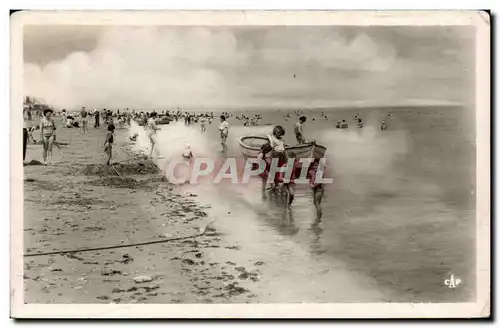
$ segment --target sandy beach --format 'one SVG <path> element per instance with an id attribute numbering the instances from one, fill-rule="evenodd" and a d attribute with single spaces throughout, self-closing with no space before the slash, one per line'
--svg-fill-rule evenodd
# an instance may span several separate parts
<path id="1" fill-rule="evenodd" d="M 25 303 L 148 303 L 245 302 L 257 295 L 251 293 L 252 284 L 259 280 L 259 269 L 264 262 L 238 263 L 224 260 L 220 254 L 238 252 L 238 247 L 225 242 L 224 237 L 208 224 L 213 220 L 197 202 L 195 194 L 178 191 L 166 182 L 153 164 L 142 159 L 133 159 L 124 142 L 115 144 L 115 167 L 120 176 L 111 168 L 98 164 L 105 162 L 101 147 L 105 129 L 90 129 L 89 133 L 83 135 L 80 129 L 67 129 L 60 127 L 56 140 L 70 144 L 54 151 L 54 166 L 25 165 L 25 218 L 24 231 L 25 257 L 24 275 Z M 38 253 L 166 240 L 175 238 L 185 238 L 177 241 L 88 252 L 69 252 L 53 255 L 31 256 Z M 28 145 L 26 162 L 41 158 L 41 145 Z M 213 261 L 209 255 L 213 249 L 218 249 L 219 261 Z M 142 276 L 151 281 L 139 282 L 133 280 Z M 201 233 L 205 235 L 195 238 L 188 238 Z"/>

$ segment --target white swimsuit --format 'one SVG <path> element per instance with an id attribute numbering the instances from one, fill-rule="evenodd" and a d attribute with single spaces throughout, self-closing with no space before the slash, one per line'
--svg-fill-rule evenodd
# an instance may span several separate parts
<path id="1" fill-rule="evenodd" d="M 152 136 L 156 134 L 156 127 L 154 119 L 149 119 L 147 123 L 148 137 L 154 137 Z"/>

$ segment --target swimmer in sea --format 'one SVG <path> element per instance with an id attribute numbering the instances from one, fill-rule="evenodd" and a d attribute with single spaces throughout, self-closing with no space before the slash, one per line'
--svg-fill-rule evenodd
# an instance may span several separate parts
<path id="1" fill-rule="evenodd" d="M 128 138 L 132 141 L 136 141 L 138 136 L 138 133 L 134 133 L 133 135 Z"/>
<path id="2" fill-rule="evenodd" d="M 356 127 L 359 128 L 363 128 L 363 124 L 361 119 L 358 119 L 358 123 Z"/>
<path id="3" fill-rule="evenodd" d="M 381 128 L 381 130 L 386 130 L 387 128 L 387 123 L 384 121 L 382 121 Z"/>
<path id="4" fill-rule="evenodd" d="M 344 120 L 342 120 L 341 128 L 343 129 L 347 129 L 348 127 L 348 125 L 346 121 Z"/>

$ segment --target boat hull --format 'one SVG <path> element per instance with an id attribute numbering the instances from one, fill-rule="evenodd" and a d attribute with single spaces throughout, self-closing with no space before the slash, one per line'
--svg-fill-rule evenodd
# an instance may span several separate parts
<path id="1" fill-rule="evenodd" d="M 309 143 L 291 146 L 286 146 L 285 148 L 287 152 L 294 152 L 297 158 L 324 158 L 327 148 L 323 146 L 319 145 L 314 142 Z M 248 136 L 240 138 L 239 142 L 242 154 L 246 158 L 256 158 L 260 152 L 261 146 L 269 141 L 266 137 L 256 136 Z"/>

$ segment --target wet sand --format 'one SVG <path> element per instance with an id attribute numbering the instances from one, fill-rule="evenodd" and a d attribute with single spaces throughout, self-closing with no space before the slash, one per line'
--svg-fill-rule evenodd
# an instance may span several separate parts
<path id="1" fill-rule="evenodd" d="M 134 159 L 119 135 L 125 131 L 117 131 L 114 162 L 120 162 L 115 167 L 122 174 L 118 176 L 101 164 L 105 161 L 102 146 L 105 133 L 104 129 L 92 129 L 83 136 L 80 129 L 59 129 L 57 137 L 59 142 L 67 142 L 69 146 L 54 150 L 54 166 L 25 166 L 24 198 L 24 235 L 25 255 L 52 251 L 127 244 L 195 235 L 205 231 L 204 236 L 157 244 L 87 252 L 71 252 L 53 255 L 26 257 L 24 263 L 25 303 L 179 303 L 248 302 L 257 296 L 250 291 L 260 277 L 259 269 L 264 263 L 243 263 L 227 260 L 225 255 L 238 251 L 238 247 L 227 243 L 222 235 L 208 224 L 213 220 L 196 201 L 196 195 L 176 190 L 158 174 L 148 173 L 153 170 L 143 159 Z M 41 160 L 41 146 L 29 145 L 26 161 Z M 208 256 L 214 248 L 219 250 L 217 259 Z M 147 276 L 148 282 L 133 281 L 140 276 Z"/>

